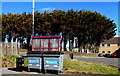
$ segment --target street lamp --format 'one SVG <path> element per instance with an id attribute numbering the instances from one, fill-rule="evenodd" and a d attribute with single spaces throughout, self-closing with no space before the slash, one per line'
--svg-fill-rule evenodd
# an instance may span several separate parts
<path id="1" fill-rule="evenodd" d="M 32 0 L 32 16 L 33 14 L 32 18 L 33 22 L 32 20 L 32 36 L 34 36 L 34 0 Z"/>

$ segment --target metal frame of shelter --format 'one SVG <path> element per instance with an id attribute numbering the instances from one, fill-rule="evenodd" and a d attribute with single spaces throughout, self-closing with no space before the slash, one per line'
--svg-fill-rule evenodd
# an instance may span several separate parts
<path id="1" fill-rule="evenodd" d="M 37 37 L 32 37 L 32 51 L 61 51 L 61 37 L 59 36 L 41 36 Z"/>

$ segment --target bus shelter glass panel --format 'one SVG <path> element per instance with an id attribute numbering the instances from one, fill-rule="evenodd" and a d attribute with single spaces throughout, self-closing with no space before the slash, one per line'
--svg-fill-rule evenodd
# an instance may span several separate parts
<path id="1" fill-rule="evenodd" d="M 39 48 L 40 46 L 40 39 L 34 39 L 34 46 L 35 48 Z"/>
<path id="2" fill-rule="evenodd" d="M 43 47 L 43 49 L 46 48 L 48 48 L 48 39 L 42 39 L 42 43 L 41 47 Z"/>
<path id="3" fill-rule="evenodd" d="M 58 39 L 51 39 L 51 45 L 52 51 L 58 51 Z"/>
<path id="4" fill-rule="evenodd" d="M 53 48 L 58 47 L 58 39 L 51 39 L 52 45 L 52 47 L 55 47 Z"/>

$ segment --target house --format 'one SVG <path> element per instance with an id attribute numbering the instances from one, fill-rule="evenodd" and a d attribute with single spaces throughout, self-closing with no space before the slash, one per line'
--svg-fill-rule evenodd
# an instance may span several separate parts
<path id="1" fill-rule="evenodd" d="M 120 48 L 120 37 L 114 37 L 108 40 L 105 40 L 100 44 L 99 53 L 106 53 L 104 54 L 108 53 L 106 54 L 111 54 Z"/>

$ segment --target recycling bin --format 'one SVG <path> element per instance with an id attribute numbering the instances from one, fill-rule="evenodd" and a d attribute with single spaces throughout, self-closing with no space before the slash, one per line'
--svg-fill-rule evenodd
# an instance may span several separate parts
<path id="1" fill-rule="evenodd" d="M 23 71 L 24 67 L 24 58 L 22 57 L 17 57 L 16 60 L 16 67 L 18 71 Z"/>
<path id="2" fill-rule="evenodd" d="M 27 53 L 28 67 L 28 71 L 31 71 L 31 69 L 38 69 L 39 71 L 40 72 L 41 72 L 42 66 L 42 52 L 38 51 L 32 51 Z"/>
<path id="3" fill-rule="evenodd" d="M 56 70 L 58 73 L 59 75 L 59 71 L 60 73 L 63 67 L 63 60 L 64 54 L 63 56 L 64 53 L 57 51 L 45 51 L 47 52 L 43 52 L 42 56 L 43 54 L 43 62 L 44 66 L 43 64 L 44 68 L 45 74 L 47 70 Z"/>

